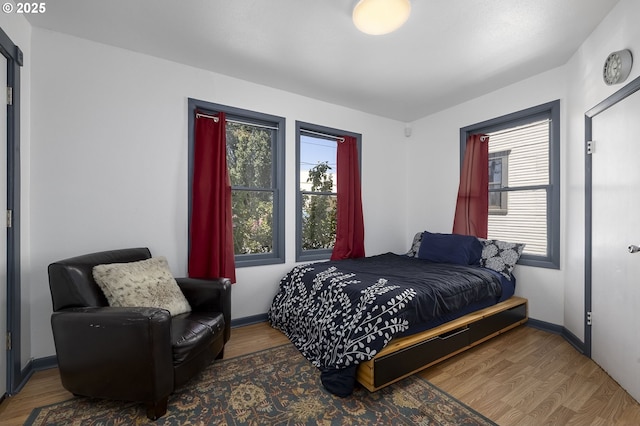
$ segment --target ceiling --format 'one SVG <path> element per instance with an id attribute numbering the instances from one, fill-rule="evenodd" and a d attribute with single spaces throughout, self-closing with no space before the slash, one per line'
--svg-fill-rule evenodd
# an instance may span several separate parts
<path id="1" fill-rule="evenodd" d="M 619 0 L 412 0 L 412 13 L 407 23 L 398 31 L 381 37 L 361 34 L 350 21 L 354 0 L 57 0 L 46 4 L 46 13 L 25 15 L 32 25 L 159 57 L 404 122 L 409 122 L 564 64 Z"/>

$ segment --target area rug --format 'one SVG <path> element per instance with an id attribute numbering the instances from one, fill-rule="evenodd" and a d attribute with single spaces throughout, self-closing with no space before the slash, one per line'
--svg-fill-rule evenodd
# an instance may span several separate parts
<path id="1" fill-rule="evenodd" d="M 144 405 L 135 403 L 78 398 L 34 409 L 24 425 L 213 425 L 404 425 L 497 425 L 423 379 L 415 375 L 373 393 L 359 386 L 350 397 L 338 398 L 326 391 L 321 384 L 319 370 L 304 358 L 293 345 L 287 344 L 259 352 L 215 362 L 187 384 L 170 396 L 167 413 L 155 422 L 146 418 Z"/>

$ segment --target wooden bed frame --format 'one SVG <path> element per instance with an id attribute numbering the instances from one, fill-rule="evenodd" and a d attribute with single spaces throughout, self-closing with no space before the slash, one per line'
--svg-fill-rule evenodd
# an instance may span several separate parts
<path id="1" fill-rule="evenodd" d="M 364 387 L 373 392 L 428 367 L 468 349 L 524 323 L 528 320 L 527 299 L 514 296 L 493 306 L 474 312 L 429 330 L 413 335 L 392 340 L 386 347 L 372 359 L 359 365 L 357 372 L 357 379 Z"/>

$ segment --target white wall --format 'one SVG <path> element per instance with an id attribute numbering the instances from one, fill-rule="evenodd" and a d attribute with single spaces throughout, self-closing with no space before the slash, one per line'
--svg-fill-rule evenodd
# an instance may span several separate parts
<path id="1" fill-rule="evenodd" d="M 554 270 L 517 266 L 518 294 L 529 299 L 530 317 L 564 326 L 582 340 L 584 331 L 584 113 L 624 85 L 606 86 L 601 77 L 603 63 L 610 52 L 626 48 L 631 49 L 636 58 L 640 57 L 640 28 L 637 24 L 637 18 L 640 14 L 640 3 L 636 0 L 621 0 L 567 63 L 563 66 L 412 123 L 414 130 L 407 158 L 409 196 L 406 238 L 420 230 L 426 229 L 450 233 L 459 177 L 459 128 L 560 98 L 561 109 L 561 270 Z M 627 82 L 640 75 L 638 59 Z"/>
<path id="2" fill-rule="evenodd" d="M 367 254 L 406 250 L 404 206 L 406 202 L 404 124 L 285 92 L 171 62 L 41 29 L 33 28 L 32 113 L 31 198 L 32 356 L 41 357 L 54 354 L 49 322 L 51 307 L 46 271 L 50 262 L 70 256 L 107 249 L 147 245 L 153 254 L 166 256 L 175 275 L 185 276 L 187 268 L 187 101 L 188 97 L 286 117 L 286 264 L 238 269 L 232 292 L 233 319 L 266 313 L 277 287 L 278 281 L 294 265 L 295 251 L 295 119 L 363 134 L 362 181 Z"/>
<path id="3" fill-rule="evenodd" d="M 29 178 L 29 159 L 31 131 L 30 108 L 31 86 L 31 27 L 23 15 L 1 13 L 0 18 L 0 26 L 16 46 L 20 48 L 23 53 L 23 65 L 20 72 L 20 94 L 21 98 L 20 113 L 20 136 L 21 142 L 20 151 L 21 159 L 20 163 L 21 173 L 21 209 L 22 213 L 21 224 L 21 290 L 21 324 L 22 328 L 21 349 L 21 365 L 25 365 L 31 356 L 30 335 L 31 325 L 31 297 L 29 284 L 30 280 L 29 244 L 30 226 L 28 215 L 30 209 L 29 196 L 30 183 Z"/>

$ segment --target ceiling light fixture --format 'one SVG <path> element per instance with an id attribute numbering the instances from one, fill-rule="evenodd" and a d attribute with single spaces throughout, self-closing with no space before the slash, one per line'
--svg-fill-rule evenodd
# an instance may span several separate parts
<path id="1" fill-rule="evenodd" d="M 394 31 L 401 27 L 408 19 L 411 11 L 411 5 L 410 0 L 360 0 L 356 5 L 353 10 L 352 18 L 355 25 L 359 30 L 367 34 L 374 35 L 383 35 Z"/>

